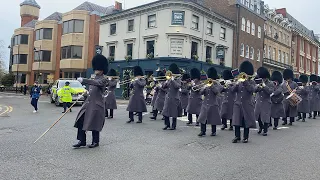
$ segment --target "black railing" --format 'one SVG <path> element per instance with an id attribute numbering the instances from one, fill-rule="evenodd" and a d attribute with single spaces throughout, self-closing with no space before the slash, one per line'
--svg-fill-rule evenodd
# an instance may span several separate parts
<path id="1" fill-rule="evenodd" d="M 263 60 L 263 64 L 267 64 L 277 66 L 279 66 L 285 69 L 293 69 L 293 66 L 287 64 L 277 61 L 270 59 L 264 58 Z"/>

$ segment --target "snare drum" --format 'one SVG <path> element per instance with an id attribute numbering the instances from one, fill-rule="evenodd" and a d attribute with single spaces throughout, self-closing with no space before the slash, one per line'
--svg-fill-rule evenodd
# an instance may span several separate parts
<path id="1" fill-rule="evenodd" d="M 286 99 L 288 100 L 291 106 L 296 107 L 302 100 L 302 98 L 298 95 L 295 93 L 291 93 Z"/>

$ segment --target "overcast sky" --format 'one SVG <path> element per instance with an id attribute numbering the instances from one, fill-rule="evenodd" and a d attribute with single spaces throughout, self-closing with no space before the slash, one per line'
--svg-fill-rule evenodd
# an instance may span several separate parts
<path id="1" fill-rule="evenodd" d="M 320 0 L 305 0 L 301 1 L 283 0 L 265 0 L 265 4 L 268 4 L 270 8 L 287 8 L 288 12 L 308 28 L 314 30 L 315 34 L 320 34 L 320 24 L 316 16 L 319 14 Z M 10 39 L 15 29 L 20 27 L 20 16 L 19 12 L 20 8 L 19 4 L 24 0 L 1 0 L 0 13 L 0 22 L 1 26 L 0 35 L 0 40 L 4 41 L 7 47 L 10 43 Z M 36 0 L 41 7 L 40 14 L 40 20 L 45 18 L 54 12 L 58 11 L 59 12 L 64 13 L 69 11 L 81 4 L 84 0 Z M 130 8 L 147 3 L 156 1 L 154 0 L 119 0 L 119 2 L 125 2 L 124 6 L 126 9 Z M 109 6 L 114 4 L 115 0 L 87 0 L 93 3 L 103 6 Z M 9 52 L 6 48 L 6 58 L 9 59 Z"/>

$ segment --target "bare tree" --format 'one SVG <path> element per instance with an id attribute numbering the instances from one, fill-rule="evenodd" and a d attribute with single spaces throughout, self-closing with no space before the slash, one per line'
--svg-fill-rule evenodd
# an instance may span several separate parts
<path id="1" fill-rule="evenodd" d="M 5 61 L 6 57 L 5 52 L 6 54 L 5 47 L 6 49 L 5 44 L 3 40 L 0 40 L 0 80 L 7 72 L 5 65 L 6 64 Z"/>

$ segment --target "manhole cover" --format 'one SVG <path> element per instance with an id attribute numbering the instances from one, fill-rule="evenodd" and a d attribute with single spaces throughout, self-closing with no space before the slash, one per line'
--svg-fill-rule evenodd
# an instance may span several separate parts
<path id="1" fill-rule="evenodd" d="M 216 148 L 220 145 L 218 144 L 214 144 L 205 142 L 201 142 L 195 141 L 193 142 L 192 142 L 185 144 L 185 146 L 190 147 L 206 149 L 208 150 Z"/>

